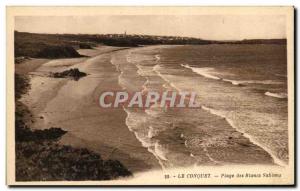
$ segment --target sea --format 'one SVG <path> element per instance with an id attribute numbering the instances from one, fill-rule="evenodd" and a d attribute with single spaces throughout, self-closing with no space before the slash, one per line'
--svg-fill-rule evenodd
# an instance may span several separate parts
<path id="1" fill-rule="evenodd" d="M 157 103 L 148 108 L 123 108 L 127 114 L 126 125 L 144 147 L 155 156 L 162 168 L 211 165 L 244 164 L 288 165 L 289 160 L 288 139 L 287 55 L 286 45 L 272 44 L 216 44 L 214 45 L 183 45 L 147 46 L 124 50 L 113 54 L 110 61 L 119 73 L 118 82 L 121 88 L 129 92 L 143 92 L 154 91 L 158 92 L 171 91 L 181 92 L 185 91 L 196 92 L 200 108 L 174 108 L 160 107 Z"/>

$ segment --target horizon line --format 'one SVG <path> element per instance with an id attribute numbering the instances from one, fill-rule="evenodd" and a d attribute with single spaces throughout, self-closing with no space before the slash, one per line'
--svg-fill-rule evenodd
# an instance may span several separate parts
<path id="1" fill-rule="evenodd" d="M 159 37 L 175 37 L 188 38 L 192 38 L 200 40 L 213 41 L 221 41 L 225 42 L 236 41 L 253 40 L 287 40 L 287 38 L 286 37 L 280 38 L 251 38 L 237 39 L 225 40 L 207 39 L 202 39 L 204 38 L 189 36 L 191 37 L 185 36 L 159 35 L 140 34 L 130 34 L 126 33 L 125 35 L 131 36 L 136 35 L 148 36 Z M 14 30 L 14 32 L 27 33 L 33 34 L 52 35 L 124 35 L 124 33 L 52 33 L 34 32 L 22 31 Z"/>

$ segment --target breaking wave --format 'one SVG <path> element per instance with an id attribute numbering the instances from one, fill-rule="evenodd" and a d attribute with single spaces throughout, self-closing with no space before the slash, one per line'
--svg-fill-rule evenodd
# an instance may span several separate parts
<path id="1" fill-rule="evenodd" d="M 279 93 L 265 92 L 265 95 L 272 97 L 273 97 L 281 99 L 286 99 L 288 95 L 285 93 Z"/>

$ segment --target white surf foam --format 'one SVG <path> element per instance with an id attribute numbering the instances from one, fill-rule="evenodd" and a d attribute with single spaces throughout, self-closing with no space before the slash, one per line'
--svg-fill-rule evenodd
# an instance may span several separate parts
<path id="1" fill-rule="evenodd" d="M 159 70 L 161 69 L 161 66 L 159 65 L 155 65 L 153 68 L 153 69 L 157 74 L 159 76 L 172 87 L 178 91 L 180 92 L 180 89 L 177 87 L 176 87 L 174 83 L 173 83 L 169 80 L 163 75 L 161 74 Z"/>
<path id="2" fill-rule="evenodd" d="M 210 72 L 213 70 L 214 70 L 214 68 L 206 67 L 200 68 L 192 67 L 186 64 L 182 64 L 180 65 L 186 68 L 190 69 L 194 72 L 204 77 L 216 80 L 220 80 L 221 78 L 218 77 L 211 74 Z"/>
<path id="3" fill-rule="evenodd" d="M 155 54 L 156 62 L 160 61 L 160 55 L 158 53 L 156 56 Z"/>
<path id="4" fill-rule="evenodd" d="M 257 84 L 272 85 L 279 85 L 284 83 L 282 82 L 281 82 L 270 80 L 236 80 L 222 79 L 222 81 L 229 82 L 233 84 L 234 85 L 249 84 Z"/>
<path id="5" fill-rule="evenodd" d="M 123 108 L 127 115 L 125 122 L 126 125 L 131 132 L 133 132 L 138 141 L 141 143 L 144 148 L 147 148 L 148 152 L 152 153 L 158 161 L 162 169 L 166 169 L 164 164 L 167 160 L 166 156 L 163 149 L 158 143 L 158 142 L 153 141 L 152 137 L 156 135 L 156 131 L 155 131 L 152 126 L 148 127 L 148 132 L 142 132 L 144 131 L 140 128 L 146 128 L 145 124 L 142 124 L 146 121 L 145 116 L 140 115 L 136 115 L 138 114 L 130 111 L 123 107 Z M 138 75 L 145 77 L 146 81 L 145 82 L 142 86 L 142 92 L 147 91 L 147 86 L 149 82 L 149 80 L 147 77 L 150 71 L 144 71 L 142 67 L 143 66 L 138 65 L 132 57 L 132 55 L 130 51 L 126 56 L 126 61 L 133 64 L 137 67 L 137 71 Z M 115 66 L 116 66 L 117 71 L 121 73 L 120 74 L 118 80 L 120 85 L 124 88 L 124 84 L 123 73 L 124 73 L 118 63 L 117 63 L 112 58 L 111 63 Z M 150 115 L 156 115 L 158 111 L 154 109 L 155 105 L 152 105 L 149 110 L 145 110 L 146 114 Z M 155 55 L 156 61 L 157 63 L 160 59 L 159 55 Z M 156 73 L 153 68 L 154 75 Z"/>
<path id="6" fill-rule="evenodd" d="M 282 99 L 288 98 L 286 97 L 289 96 L 285 93 L 277 93 L 265 92 L 265 95 L 268 96 L 277 98 Z"/>
<path id="7" fill-rule="evenodd" d="M 222 81 L 229 82 L 233 85 L 239 85 L 242 83 L 239 81 L 226 79 L 222 79 L 224 80 Z"/>
<path id="8" fill-rule="evenodd" d="M 230 82 L 231 84 L 236 86 L 246 84 L 257 84 L 272 85 L 276 85 L 283 84 L 283 82 L 280 82 L 272 80 L 237 80 L 225 79 L 215 76 L 211 74 L 213 72 L 214 68 L 206 67 L 200 68 L 192 67 L 188 65 L 181 64 L 183 67 L 191 69 L 194 72 L 198 74 L 207 78 L 213 79 L 216 80 L 220 80 L 226 82 Z"/>
<path id="9" fill-rule="evenodd" d="M 168 85 L 178 91 L 179 91 L 181 90 L 177 87 L 176 87 L 174 83 L 173 83 L 169 80 L 162 74 L 161 74 L 160 70 L 162 69 L 160 65 L 158 64 L 159 60 L 160 60 L 160 56 L 159 55 L 155 55 L 156 59 L 156 62 L 157 64 L 153 67 L 153 71 L 166 82 L 167 82 Z M 168 88 L 168 87 L 165 83 L 163 86 L 164 88 Z"/>
<path id="10" fill-rule="evenodd" d="M 125 121 L 126 125 L 131 132 L 133 132 L 138 141 L 142 144 L 142 146 L 148 150 L 148 152 L 149 152 L 155 156 L 163 170 L 165 167 L 163 161 L 165 161 L 167 160 L 164 153 L 163 153 L 161 149 L 159 149 L 159 146 L 157 142 L 153 142 L 151 138 L 155 134 L 153 129 L 154 128 L 150 127 L 149 128 L 148 134 L 145 134 L 145 136 L 137 131 L 136 129 L 138 126 L 140 127 L 139 121 L 141 121 L 141 117 L 133 116 L 135 114 L 129 111 L 124 108 L 123 107 L 124 110 L 127 114 L 127 116 Z"/>
<path id="11" fill-rule="evenodd" d="M 210 108 L 203 106 L 201 106 L 201 108 L 211 113 L 212 114 L 216 115 L 225 119 L 230 125 L 231 126 L 236 130 L 241 133 L 243 133 L 243 137 L 244 136 L 249 139 L 252 143 L 260 147 L 266 151 L 272 158 L 275 164 L 279 165 L 280 166 L 286 166 L 286 164 L 276 156 L 274 155 L 272 151 L 255 140 L 254 139 L 253 137 L 246 133 L 241 131 L 235 126 L 233 121 L 226 116 L 222 111 L 220 111 Z"/>
<path id="12" fill-rule="evenodd" d="M 167 161 L 168 160 L 165 154 L 165 152 L 164 152 L 162 147 L 160 147 L 162 146 L 157 143 L 159 142 L 156 142 L 155 145 L 154 149 L 157 156 L 162 160 Z"/>
<path id="13" fill-rule="evenodd" d="M 148 152 L 152 153 L 154 156 L 158 161 L 158 162 L 163 170 L 167 169 L 166 168 L 164 161 L 165 163 L 165 161 L 161 159 L 161 157 L 155 152 L 155 148 L 153 145 L 152 147 L 148 147 Z"/>
<path id="14" fill-rule="evenodd" d="M 279 74 L 275 74 L 276 76 L 283 77 L 287 78 L 287 75 Z"/>

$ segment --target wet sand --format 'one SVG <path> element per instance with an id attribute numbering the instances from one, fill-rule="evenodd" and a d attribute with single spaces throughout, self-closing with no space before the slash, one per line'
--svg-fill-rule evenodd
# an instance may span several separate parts
<path id="1" fill-rule="evenodd" d="M 34 71 L 38 68 L 45 63 L 49 61 L 49 59 L 31 59 L 26 61 L 22 63 L 20 63 L 15 65 L 15 73 L 20 74 L 28 74 L 30 72 Z"/>
<path id="2" fill-rule="evenodd" d="M 96 50 L 79 50 L 80 53 L 90 56 L 85 58 L 67 59 L 59 59 L 46 62 L 39 67 L 28 73 L 31 77 L 31 89 L 28 94 L 22 97 L 21 101 L 27 105 L 34 115 L 34 119 L 30 125 L 33 129 L 45 129 L 53 127 L 59 127 L 69 132 L 60 140 L 60 144 L 70 145 L 76 147 L 82 147 L 90 149 L 100 154 L 103 159 L 113 159 L 118 160 L 128 168 L 131 172 L 138 172 L 153 169 L 159 169 L 160 167 L 155 157 L 145 148 L 141 144 L 125 124 L 126 114 L 123 108 L 103 110 L 98 105 L 98 98 L 101 92 L 108 90 L 120 90 L 121 88 L 118 84 L 118 78 L 119 74 L 110 62 L 110 53 L 124 48 L 101 47 Z M 69 79 L 51 78 L 47 77 L 47 73 L 64 70 L 68 68 L 78 68 L 89 75 L 77 81 Z"/>

